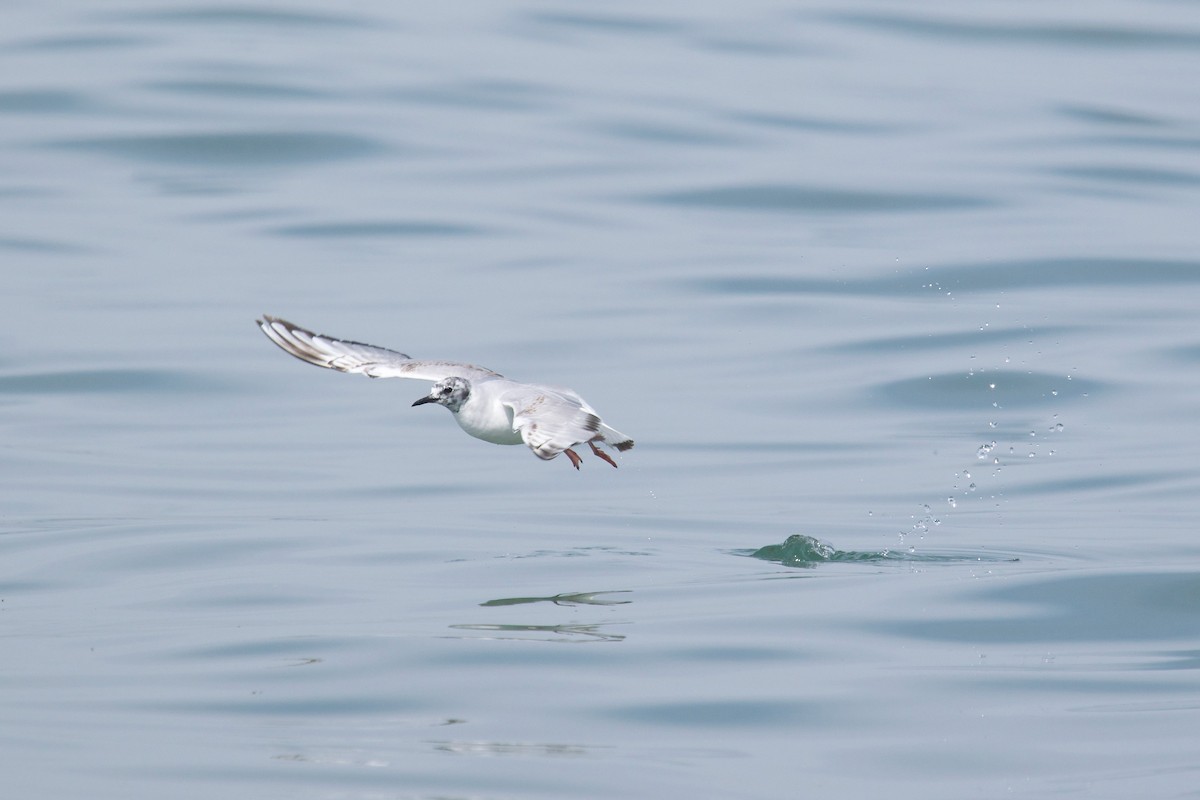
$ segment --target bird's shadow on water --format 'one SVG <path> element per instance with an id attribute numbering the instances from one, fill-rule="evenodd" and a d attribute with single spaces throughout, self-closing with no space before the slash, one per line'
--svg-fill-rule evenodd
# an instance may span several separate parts
<path id="1" fill-rule="evenodd" d="M 749 557 L 793 567 L 812 568 L 829 563 L 879 563 L 946 564 L 986 561 L 991 562 L 1015 562 L 1020 560 L 1012 556 L 920 553 L 911 550 L 899 551 L 886 550 L 878 551 L 844 551 L 814 537 L 795 533 L 782 543 L 767 545 L 753 550 L 745 549 L 728 551 L 733 555 Z"/>

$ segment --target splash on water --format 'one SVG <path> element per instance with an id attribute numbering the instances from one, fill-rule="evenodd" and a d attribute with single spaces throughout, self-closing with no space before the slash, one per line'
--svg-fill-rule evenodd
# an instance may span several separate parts
<path id="1" fill-rule="evenodd" d="M 961 563 L 981 561 L 1019 561 L 1016 557 L 995 556 L 932 554 L 917 554 L 912 551 L 899 552 L 887 550 L 879 551 L 845 551 L 836 549 L 833 545 L 811 536 L 796 534 L 789 536 L 782 544 L 772 544 L 753 550 L 735 550 L 733 554 L 774 562 L 790 567 L 813 568 L 823 564 L 836 562 L 869 563 L 899 562 L 936 563 Z"/>

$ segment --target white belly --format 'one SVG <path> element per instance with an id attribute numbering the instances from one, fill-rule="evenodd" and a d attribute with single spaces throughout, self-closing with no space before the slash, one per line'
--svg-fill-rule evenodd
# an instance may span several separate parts
<path id="1" fill-rule="evenodd" d="M 511 411 L 503 405 L 492 400 L 481 391 L 480 396 L 471 396 L 458 412 L 453 415 L 460 427 L 471 436 L 496 444 L 510 445 L 523 444 L 523 438 L 512 427 Z"/>

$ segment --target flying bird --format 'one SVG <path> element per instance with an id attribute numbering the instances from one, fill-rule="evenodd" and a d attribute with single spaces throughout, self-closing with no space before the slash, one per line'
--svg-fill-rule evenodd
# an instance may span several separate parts
<path id="1" fill-rule="evenodd" d="M 635 446 L 633 440 L 606 424 L 588 403 L 571 389 L 514 381 L 483 367 L 450 361 L 418 360 L 393 350 L 315 333 L 277 317 L 266 315 L 256 323 L 268 338 L 290 355 L 317 366 L 373 378 L 405 378 L 435 382 L 428 394 L 413 402 L 413 407 L 434 402 L 447 408 L 461 428 L 471 436 L 496 444 L 511 445 L 524 444 L 542 460 L 551 460 L 564 452 L 578 471 L 582 459 L 572 448 L 586 443 L 595 455 L 617 468 L 617 464 L 598 444 L 623 452 Z"/>

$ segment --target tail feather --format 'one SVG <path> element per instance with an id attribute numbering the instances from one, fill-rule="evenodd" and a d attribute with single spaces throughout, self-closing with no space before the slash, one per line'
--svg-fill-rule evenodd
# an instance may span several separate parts
<path id="1" fill-rule="evenodd" d="M 600 434 L 603 442 L 607 445 L 621 452 L 631 449 L 634 445 L 634 441 L 626 435 L 605 424 L 601 423 L 600 428 Z"/>

